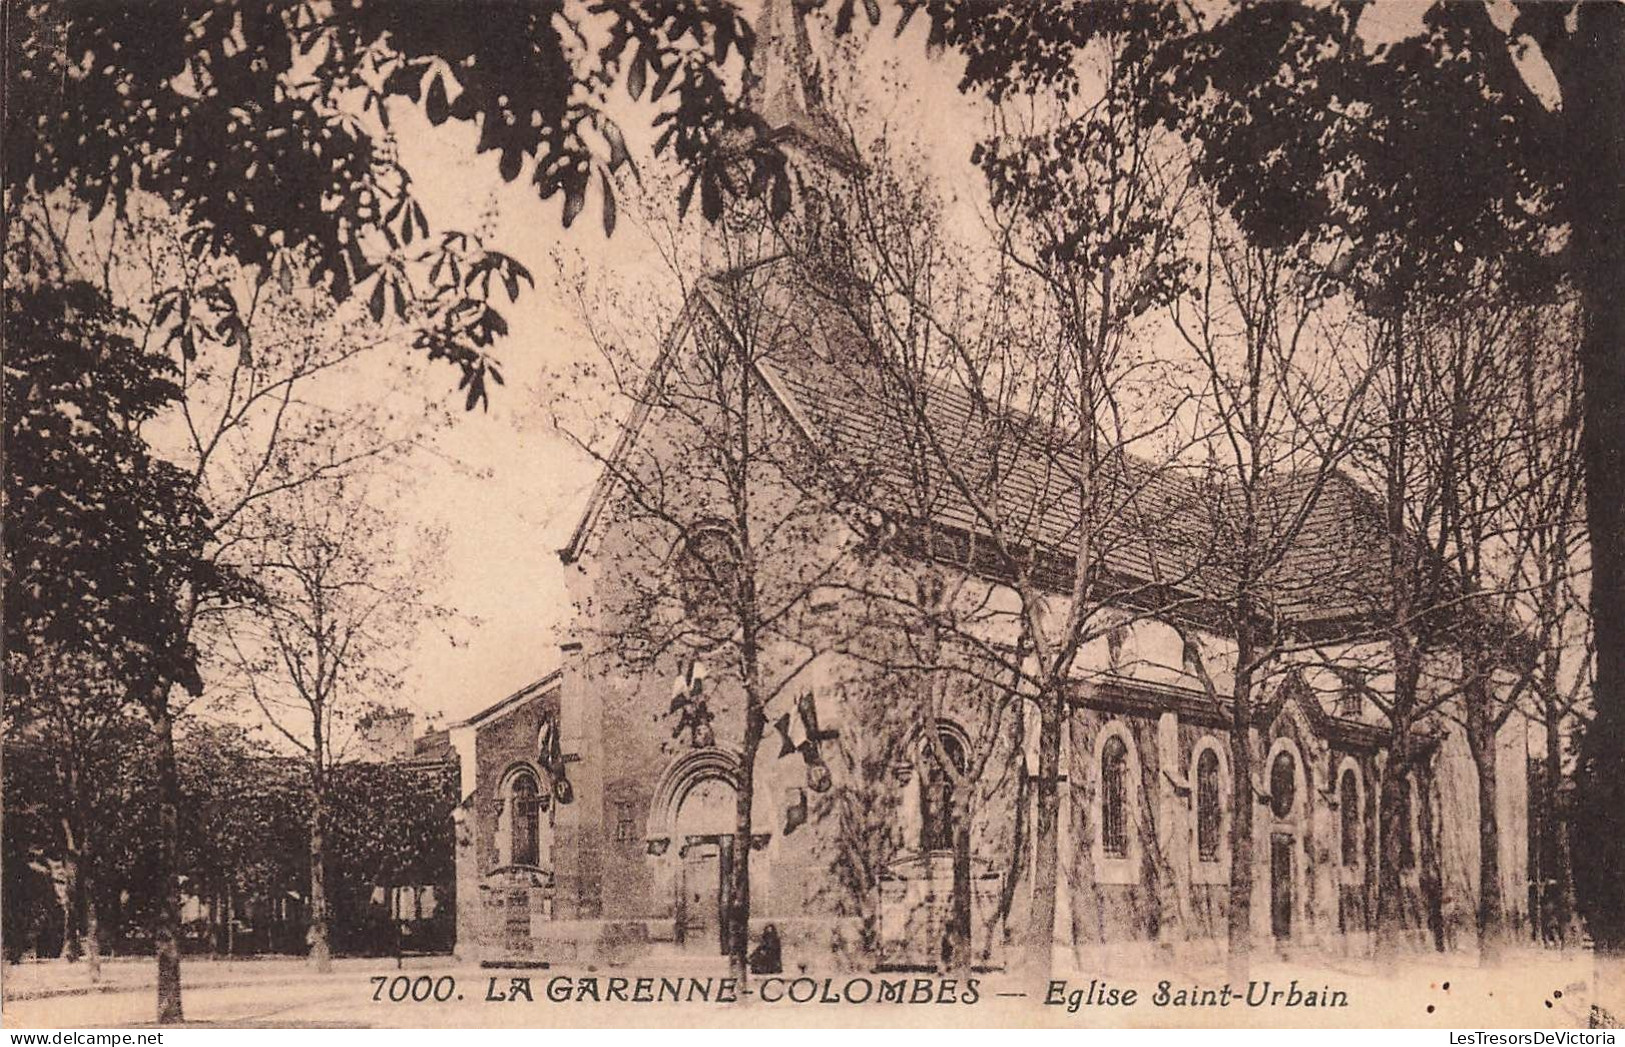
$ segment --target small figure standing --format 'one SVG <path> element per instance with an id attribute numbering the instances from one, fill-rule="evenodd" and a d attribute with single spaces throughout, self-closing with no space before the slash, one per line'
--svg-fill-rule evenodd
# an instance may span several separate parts
<path id="1" fill-rule="evenodd" d="M 757 946 L 751 953 L 748 959 L 750 973 L 758 975 L 782 973 L 781 944 L 775 925 L 769 923 L 764 928 Z"/>

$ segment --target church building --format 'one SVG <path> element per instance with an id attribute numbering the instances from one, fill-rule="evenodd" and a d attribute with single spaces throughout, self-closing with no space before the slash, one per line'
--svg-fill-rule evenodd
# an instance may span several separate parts
<path id="1" fill-rule="evenodd" d="M 978 966 L 1005 967 L 1019 959 L 1033 907 L 1040 716 L 1030 696 L 1000 682 L 1000 659 L 1021 660 L 1020 605 L 987 548 L 991 538 L 968 494 L 940 482 L 918 498 L 921 468 L 883 383 L 852 363 L 853 322 L 805 284 L 830 277 L 764 248 L 698 284 L 660 353 L 563 558 L 577 618 L 556 670 L 450 729 L 463 795 L 457 814 L 457 953 L 492 963 L 624 963 L 665 950 L 720 957 L 736 917 L 734 867 L 748 856 L 750 941 L 772 924 L 788 963 L 919 971 L 940 967 L 956 882 L 968 883 L 971 943 Z M 1267 678 L 1249 721 L 1253 795 L 1232 795 L 1230 703 L 1191 674 L 1191 637 L 1209 650 L 1221 685 L 1226 636 L 1198 618 L 1175 624 L 1127 601 L 1078 655 L 1061 731 L 1056 947 L 1181 948 L 1218 957 L 1226 937 L 1233 811 L 1252 805 L 1253 932 L 1260 949 L 1366 952 L 1377 907 L 1377 794 L 1388 767 L 1389 726 L 1370 691 L 1306 661 Z M 1416 936 L 1470 941 L 1478 890 L 1477 778 L 1459 725 L 1443 714 L 1420 724 L 1402 790 L 1401 905 Z M 801 10 L 790 0 L 766 0 L 759 28 L 760 77 L 750 86 L 770 140 L 791 158 L 800 235 L 834 237 L 839 205 L 794 165 L 838 171 L 860 165 L 824 107 Z M 1047 564 L 1055 613 L 1064 613 L 1078 537 L 1053 433 L 991 448 L 981 405 L 944 393 L 927 407 L 934 430 L 964 441 L 951 452 L 986 480 L 1003 512 L 1025 514 L 1027 545 Z M 1333 634 L 1381 581 L 1373 500 L 1339 475 L 1327 484 L 1287 565 L 1287 610 L 1303 628 Z M 1104 557 L 1111 576 L 1144 584 L 1186 554 L 1195 488 L 1167 470 L 1134 485 L 1145 511 Z M 1501 890 L 1515 927 L 1527 910 L 1527 725 L 1513 715 L 1496 739 Z M 944 606 L 982 631 L 957 645 L 900 621 L 898 607 Z M 743 453 L 721 453 L 717 432 L 749 421 L 764 434 Z M 953 658 L 946 686 L 919 688 L 920 664 Z M 750 779 L 750 832 L 741 832 L 739 790 Z M 693 391 L 703 386 L 729 399 L 726 412 Z"/>

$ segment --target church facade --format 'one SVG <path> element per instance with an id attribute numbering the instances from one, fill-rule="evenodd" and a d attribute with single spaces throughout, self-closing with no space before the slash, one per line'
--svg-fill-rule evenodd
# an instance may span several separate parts
<path id="1" fill-rule="evenodd" d="M 701 282 L 672 332 L 568 547 L 561 552 L 578 618 L 555 671 L 450 729 L 464 796 L 457 812 L 458 953 L 492 962 L 617 963 L 664 949 L 719 957 L 737 917 L 735 866 L 748 858 L 750 940 L 773 928 L 789 964 L 925 970 L 943 965 L 945 930 L 966 901 L 975 963 L 994 968 L 1015 962 L 1033 920 L 1042 716 L 1034 696 L 1000 674 L 1021 659 L 1022 601 L 985 549 L 989 536 L 960 491 L 910 464 L 883 383 L 853 364 L 851 327 L 804 292 L 807 275 L 762 258 Z M 1468 940 L 1478 897 L 1477 780 L 1461 729 L 1444 709 L 1417 725 L 1413 760 L 1393 771 L 1379 695 L 1306 659 L 1286 659 L 1261 684 L 1244 733 L 1253 773 L 1250 795 L 1233 796 L 1234 711 L 1225 697 L 1233 641 L 1199 616 L 1175 622 L 1130 599 L 1104 603 L 1061 692 L 1054 942 L 1062 949 L 1223 949 L 1230 903 L 1232 820 L 1240 803 L 1252 809 L 1250 910 L 1254 940 L 1284 950 L 1367 951 L 1378 904 L 1378 794 L 1386 775 L 1401 775 L 1400 909 L 1413 935 Z M 1079 530 L 1049 436 L 991 448 L 973 405 L 946 394 L 931 406 L 935 428 L 964 442 L 951 452 L 990 485 L 1005 512 L 1031 521 L 1024 537 L 1039 565 L 1053 561 L 1047 612 L 1065 617 Z M 1328 485 L 1290 565 L 1298 616 L 1305 627 L 1354 615 L 1373 580 L 1359 526 L 1369 501 L 1341 476 Z M 792 7 L 768 2 L 762 107 L 786 139 L 824 156 L 836 148 L 807 76 L 805 31 Z M 1102 563 L 1115 579 L 1144 582 L 1189 545 L 1195 493 L 1171 474 L 1136 482 L 1150 506 Z M 1495 740 L 1501 888 L 1514 927 L 1527 911 L 1527 726 L 1513 715 Z M 719 431 L 754 425 L 748 458 L 718 450 Z M 1192 674 L 1191 646 L 1209 651 L 1206 682 Z M 739 794 L 750 788 L 750 832 L 742 831 Z M 938 623 L 951 618 L 962 640 L 942 640 Z"/>
<path id="2" fill-rule="evenodd" d="M 458 953 L 486 961 L 613 962 L 665 947 L 718 957 L 725 949 L 731 864 L 736 856 L 737 743 L 720 730 L 699 745 L 674 741 L 666 711 L 683 679 L 626 677 L 584 646 L 565 651 L 565 666 L 452 730 L 465 792 L 457 834 Z M 1232 811 L 1226 712 L 1199 694 L 1144 673 L 1140 679 L 1100 677 L 1077 691 L 1064 738 L 1057 943 L 1065 948 L 1185 943 L 1217 955 L 1226 934 Z M 811 792 L 799 752 L 781 758 L 776 740 L 757 759 L 751 862 L 753 940 L 772 923 L 795 958 L 907 969 L 933 968 L 952 902 L 954 830 L 934 752 L 921 742 L 903 748 L 874 781 L 836 783 L 834 804 Z M 1292 678 L 1261 713 L 1250 740 L 1263 791 L 1254 816 L 1253 931 L 1262 945 L 1356 953 L 1367 952 L 1376 902 L 1377 793 L 1385 766 L 1382 730 L 1356 715 L 1336 715 L 1301 678 Z M 1420 943 L 1428 935 L 1430 892 L 1453 942 L 1470 941 L 1476 894 L 1476 791 L 1464 741 L 1448 733 L 1412 782 L 1401 852 L 1407 925 Z M 1009 963 L 1030 909 L 1032 859 L 1016 860 L 1011 845 L 1031 848 L 1032 789 L 1036 755 L 1017 752 L 978 803 L 971 828 L 974 930 L 978 961 L 995 966 Z M 1516 926 L 1523 918 L 1526 888 L 1525 737 L 1513 719 L 1500 744 L 1503 893 Z M 879 864 L 868 881 L 855 877 L 849 823 L 838 805 L 868 802 L 876 793 L 884 843 L 870 852 Z M 868 718 L 846 705 L 864 692 L 843 680 L 818 705 L 828 735 L 862 730 Z M 976 742 L 951 714 L 936 723 L 942 750 L 960 761 Z M 846 774 L 867 761 L 830 759 Z M 1151 624 L 1135 642 L 1146 643 L 1159 631 Z"/>

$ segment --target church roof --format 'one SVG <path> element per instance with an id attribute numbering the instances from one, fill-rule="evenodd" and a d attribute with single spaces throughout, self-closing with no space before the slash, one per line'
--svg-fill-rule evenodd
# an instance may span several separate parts
<path id="1" fill-rule="evenodd" d="M 978 537 L 998 534 L 1043 567 L 1051 564 L 1053 588 L 1066 589 L 1080 540 L 1091 538 L 1099 550 L 1098 560 L 1123 588 L 1156 584 L 1196 598 L 1224 598 L 1231 575 L 1215 535 L 1225 522 L 1221 504 L 1235 492 L 1215 487 L 1191 470 L 1123 453 L 1098 472 L 1100 524 L 1086 528 L 1080 511 L 1085 471 L 1076 438 L 1016 411 L 1001 414 L 980 407 L 962 390 L 933 385 L 919 399 L 926 423 L 918 425 L 901 413 L 912 408 L 845 381 L 791 365 L 777 368 L 770 383 L 820 444 L 854 472 L 871 502 L 895 516 Z M 1307 623 L 1352 618 L 1371 611 L 1386 591 L 1385 539 L 1374 499 L 1343 473 L 1326 476 L 1318 499 L 1272 575 L 1268 594 L 1281 614 Z M 1307 472 L 1283 475 L 1265 495 L 1266 511 L 1284 518 L 1306 502 L 1318 477 Z"/>
<path id="2" fill-rule="evenodd" d="M 499 718 L 522 706 L 532 699 L 548 694 L 557 688 L 563 678 L 564 670 L 560 667 L 452 726 L 459 727 L 477 727 Z"/>
<path id="3" fill-rule="evenodd" d="M 1234 518 L 1221 510 L 1236 491 L 1210 482 L 1198 471 L 1129 454 L 1116 455 L 1101 484 L 1102 525 L 1085 529 L 1079 509 L 1084 471 L 1076 436 L 1024 413 L 979 407 L 963 389 L 934 384 L 919 398 L 926 425 L 911 418 L 906 398 L 885 393 L 843 340 L 838 323 L 822 323 L 824 352 L 785 351 L 756 362 L 758 376 L 808 439 L 833 466 L 852 500 L 880 509 L 899 524 L 929 521 L 940 531 L 961 535 L 966 547 L 995 533 L 1016 547 L 1012 552 L 1033 558 L 1042 582 L 1056 591 L 1068 591 L 1078 543 L 1089 532 L 1113 584 L 1127 590 L 1159 585 L 1175 598 L 1224 602 L 1233 591 L 1222 542 L 1213 537 Z M 1380 610 L 1388 592 L 1385 526 L 1378 500 L 1345 474 L 1284 473 L 1264 495 L 1266 513 L 1295 514 L 1319 481 L 1322 491 L 1269 579 L 1267 595 L 1280 615 L 1308 625 L 1350 621 Z M 671 331 L 647 382 L 657 388 L 696 322 L 714 311 L 703 283 Z M 615 485 L 612 467 L 605 470 L 561 559 L 570 564 L 580 556 Z M 645 392 L 610 458 L 619 462 L 639 439 L 655 396 Z M 983 539 L 974 567 L 997 576 L 1000 568 Z M 941 447 L 924 446 L 925 439 L 941 440 Z"/>

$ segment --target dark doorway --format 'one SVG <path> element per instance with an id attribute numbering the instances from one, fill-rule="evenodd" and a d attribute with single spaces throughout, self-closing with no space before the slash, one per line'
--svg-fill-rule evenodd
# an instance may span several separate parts
<path id="1" fill-rule="evenodd" d="M 676 927 L 679 944 L 703 947 L 706 942 L 715 940 L 721 953 L 727 952 L 731 889 L 732 839 L 731 835 L 689 836 L 683 845 L 676 901 Z"/>
<path id="2" fill-rule="evenodd" d="M 1293 902 L 1293 836 L 1285 833 L 1276 833 L 1271 836 L 1271 862 L 1270 866 L 1271 888 L 1271 922 L 1273 937 L 1282 940 L 1291 938 Z"/>
<path id="3" fill-rule="evenodd" d="M 956 776 L 964 774 L 967 764 L 964 748 L 956 736 L 948 730 L 938 729 L 939 747 L 925 744 L 925 771 L 921 797 L 922 849 L 929 851 L 951 851 L 954 846 L 955 833 L 954 814 L 954 783 Z M 952 766 L 952 773 L 944 764 L 943 755 Z"/>

